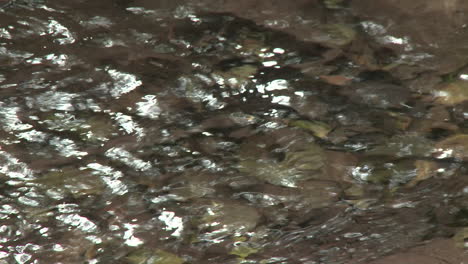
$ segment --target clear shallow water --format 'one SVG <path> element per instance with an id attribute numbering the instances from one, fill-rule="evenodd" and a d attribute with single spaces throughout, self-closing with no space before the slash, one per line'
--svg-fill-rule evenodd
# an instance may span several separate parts
<path id="1" fill-rule="evenodd" d="M 455 68 L 448 75 L 436 68 L 429 72 L 424 63 L 425 58 L 431 59 L 433 55 L 405 49 L 403 53 L 380 46 L 397 41 L 398 45 L 418 45 L 386 36 L 376 22 L 362 22 L 354 9 L 331 1 L 320 6 L 328 21 L 290 15 L 260 22 L 249 14 L 220 9 L 209 1 L 190 4 L 174 1 L 16 1 L 3 9 L 0 20 L 0 263 L 361 263 L 420 244 L 431 239 L 453 237 L 466 225 L 466 164 L 468 145 L 466 133 L 466 87 L 463 68 Z M 311 25 L 313 35 L 300 35 L 302 25 Z"/>

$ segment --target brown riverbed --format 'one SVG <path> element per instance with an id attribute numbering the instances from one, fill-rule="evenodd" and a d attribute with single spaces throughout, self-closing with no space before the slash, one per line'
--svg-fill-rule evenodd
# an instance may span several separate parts
<path id="1" fill-rule="evenodd" d="M 225 1 L 73 0 L 18 0 L 0 2 L 0 134 L 0 263 L 91 263 L 164 264 L 200 263 L 367 264 L 407 263 L 424 264 L 468 262 L 465 250 L 468 233 L 468 94 L 467 5 L 461 1 L 417 1 L 325 0 L 274 1 L 252 0 Z"/>

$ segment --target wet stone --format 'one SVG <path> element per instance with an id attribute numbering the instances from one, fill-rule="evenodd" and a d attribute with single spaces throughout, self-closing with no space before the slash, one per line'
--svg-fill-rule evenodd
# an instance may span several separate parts
<path id="1" fill-rule="evenodd" d="M 300 181 L 310 179 L 322 179 L 327 177 L 323 174 L 322 169 L 324 165 L 325 159 L 323 150 L 318 146 L 312 143 L 310 143 L 300 150 L 296 151 L 286 152 L 285 155 L 284 160 L 278 161 L 263 159 L 246 159 L 240 162 L 240 171 L 248 174 L 272 184 L 290 187 L 294 187 L 298 186 Z"/>
<path id="2" fill-rule="evenodd" d="M 225 236 L 240 236 L 254 229 L 258 224 L 261 218 L 261 216 L 255 208 L 237 203 L 233 202 L 226 202 L 214 200 L 212 201 L 207 201 L 207 204 L 202 206 L 203 213 L 197 221 L 198 225 L 197 227 L 201 233 L 200 236 L 201 241 L 207 241 L 219 239 Z"/>
<path id="3" fill-rule="evenodd" d="M 463 102 L 468 100 L 468 86 L 466 80 L 457 80 L 447 84 L 438 89 L 433 93 L 436 98 L 436 102 L 441 104 L 448 105 L 455 105 Z"/>
<path id="4" fill-rule="evenodd" d="M 468 160 L 468 135 L 464 134 L 459 134 L 447 138 L 440 141 L 435 145 L 435 156 L 439 158 L 453 158 L 461 160 Z"/>
<path id="5" fill-rule="evenodd" d="M 367 105 L 371 107 L 384 108 L 382 109 L 395 108 L 399 109 L 404 108 L 406 104 L 410 98 L 410 93 L 409 89 L 401 86 L 386 83 L 370 82 L 366 82 L 353 85 L 349 88 L 344 88 L 343 93 L 345 94 L 349 94 L 351 100 L 357 103 L 362 103 Z"/>

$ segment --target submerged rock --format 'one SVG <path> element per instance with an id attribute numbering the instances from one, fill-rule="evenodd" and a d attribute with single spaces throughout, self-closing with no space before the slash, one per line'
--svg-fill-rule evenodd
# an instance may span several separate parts
<path id="1" fill-rule="evenodd" d="M 468 134 L 457 134 L 459 135 L 454 135 L 447 138 L 438 142 L 435 146 L 435 155 L 439 158 L 454 158 L 459 160 L 468 161 Z"/>
<path id="2" fill-rule="evenodd" d="M 256 208 L 246 205 L 231 201 L 224 200 L 212 200 L 200 206 L 204 210 L 199 219 L 197 219 L 198 225 L 197 227 L 201 233 L 199 237 L 202 240 L 208 240 L 219 239 L 228 236 L 240 236 L 256 228 L 261 218 L 261 215 Z"/>
<path id="3" fill-rule="evenodd" d="M 432 153 L 434 143 L 430 140 L 426 138 L 422 135 L 418 133 L 408 133 L 401 135 L 397 135 L 376 146 L 372 149 L 367 152 L 366 151 L 366 155 L 375 156 L 395 156 L 396 158 L 407 157 L 430 157 Z"/>
<path id="4" fill-rule="evenodd" d="M 82 169 L 69 166 L 59 169 L 49 171 L 37 179 L 32 181 L 40 184 L 51 193 L 63 195 L 71 195 L 76 198 L 83 197 L 90 195 L 100 195 L 107 190 L 103 181 L 99 177 L 98 175 L 94 175 L 90 169 Z"/>
<path id="5" fill-rule="evenodd" d="M 129 254 L 126 258 L 127 264 L 182 264 L 186 262 L 185 260 L 181 258 L 176 255 L 166 251 L 158 249 L 157 250 L 145 249 L 140 249 Z"/>
<path id="6" fill-rule="evenodd" d="M 406 108 L 405 104 L 409 101 L 411 95 L 409 89 L 402 86 L 386 83 L 375 82 L 367 82 L 359 83 L 355 84 L 350 87 L 343 88 L 342 93 L 349 96 L 351 100 L 356 103 L 363 104 L 373 107 L 381 108 L 385 109 L 390 108 Z"/>
<path id="7" fill-rule="evenodd" d="M 302 128 L 306 130 L 311 132 L 314 136 L 321 138 L 326 138 L 328 134 L 332 129 L 329 125 L 323 122 L 318 121 L 298 120 L 294 120 L 290 122 L 289 121 L 289 125 L 296 127 Z"/>
<path id="8" fill-rule="evenodd" d="M 313 143 L 309 143 L 308 145 L 304 146 L 302 150 L 292 151 L 286 151 L 284 160 L 278 161 L 256 158 L 240 160 L 239 167 L 240 171 L 246 173 L 271 184 L 289 187 L 297 187 L 300 181 L 311 179 L 322 179 L 327 177 L 322 172 L 325 162 L 325 154 L 319 146 Z"/>
<path id="9" fill-rule="evenodd" d="M 468 100 L 468 81 L 464 80 L 458 80 L 453 82 L 452 82 L 442 86 L 439 90 L 434 91 L 434 95 L 436 98 L 436 103 L 452 106 L 463 102 Z"/>

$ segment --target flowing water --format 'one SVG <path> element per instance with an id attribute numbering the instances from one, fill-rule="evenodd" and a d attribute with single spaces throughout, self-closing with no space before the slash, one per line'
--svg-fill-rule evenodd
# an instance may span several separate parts
<path id="1" fill-rule="evenodd" d="M 3 0 L 0 24 L 0 263 L 117 263 L 140 264 L 223 263 L 295 263 L 318 264 L 368 263 L 381 257 L 440 240 L 456 245 L 449 255 L 435 254 L 442 263 L 459 263 L 468 223 L 468 127 L 468 69 L 463 61 L 464 17 L 455 11 L 460 7 L 427 5 L 421 14 L 445 13 L 445 29 L 427 22 L 425 30 L 411 29 L 409 9 L 341 1 L 297 1 L 296 6 L 275 1 L 228 1 L 78 0 L 61 1 Z M 385 7 L 403 21 L 396 25 L 392 17 L 378 16 Z M 460 31 L 445 38 L 451 29 Z"/>

